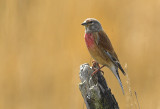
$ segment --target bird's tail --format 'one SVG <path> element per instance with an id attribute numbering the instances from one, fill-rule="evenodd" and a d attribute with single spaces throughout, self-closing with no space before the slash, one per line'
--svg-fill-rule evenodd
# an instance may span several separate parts
<path id="1" fill-rule="evenodd" d="M 112 69 L 112 71 L 116 77 L 121 87 L 123 94 L 124 95 L 125 94 L 124 91 L 122 83 L 118 72 L 118 67 L 117 69 L 113 71 Z"/>
<path id="2" fill-rule="evenodd" d="M 124 96 L 125 93 L 124 92 L 123 86 L 121 80 L 119 76 L 119 73 L 118 76 L 115 77 L 117 78 L 122 90 Z"/>
<path id="3" fill-rule="evenodd" d="M 122 67 L 120 63 L 118 63 L 118 67 L 122 72 L 125 76 L 126 74 Z"/>

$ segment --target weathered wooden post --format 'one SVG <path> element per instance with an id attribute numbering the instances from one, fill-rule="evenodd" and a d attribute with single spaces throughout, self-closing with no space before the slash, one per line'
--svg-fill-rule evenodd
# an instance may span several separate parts
<path id="1" fill-rule="evenodd" d="M 101 71 L 100 71 L 93 76 L 90 75 L 95 71 L 88 65 L 90 64 L 84 64 L 80 66 L 80 72 L 79 74 L 81 82 L 79 85 L 79 88 L 84 99 L 87 109 L 119 109 L 118 103 L 117 102 L 115 98 L 111 92 L 110 88 L 108 88 L 107 84 L 104 77 L 103 76 Z"/>

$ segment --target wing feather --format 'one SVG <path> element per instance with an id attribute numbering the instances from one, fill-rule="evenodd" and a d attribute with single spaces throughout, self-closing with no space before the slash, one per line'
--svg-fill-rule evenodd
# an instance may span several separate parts
<path id="1" fill-rule="evenodd" d="M 114 51 L 113 47 L 110 40 L 109 39 L 106 33 L 102 31 L 101 31 L 96 34 L 99 34 L 95 36 L 99 37 L 99 40 L 98 45 L 101 50 L 109 52 L 112 56 L 113 57 L 117 60 L 118 60 L 118 58 L 115 52 Z"/>
<path id="2" fill-rule="evenodd" d="M 99 31 L 101 32 L 97 32 L 97 35 L 95 35 L 97 46 L 100 47 L 98 48 L 102 50 L 102 52 L 104 52 L 115 65 L 121 70 L 124 75 L 126 74 L 121 66 L 121 65 L 115 52 L 112 45 L 110 40 L 109 39 L 107 35 L 104 31 Z"/>

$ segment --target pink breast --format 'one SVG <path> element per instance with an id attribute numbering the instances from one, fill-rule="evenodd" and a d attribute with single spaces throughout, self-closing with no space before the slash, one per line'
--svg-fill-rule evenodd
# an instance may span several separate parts
<path id="1" fill-rule="evenodd" d="M 93 34 L 89 33 L 86 33 L 85 36 L 85 41 L 88 48 L 90 48 L 94 47 L 94 41 Z"/>

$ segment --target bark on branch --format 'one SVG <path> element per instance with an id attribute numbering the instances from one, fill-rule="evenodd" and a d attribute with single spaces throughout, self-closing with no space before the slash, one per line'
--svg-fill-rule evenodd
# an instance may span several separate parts
<path id="1" fill-rule="evenodd" d="M 95 71 L 88 65 L 90 64 L 84 64 L 80 66 L 80 72 L 79 74 L 81 82 L 79 85 L 79 88 L 84 99 L 87 109 L 119 109 L 118 103 L 117 102 L 115 98 L 111 92 L 110 88 L 108 88 L 107 84 L 101 72 L 102 71 L 100 71 L 93 76 L 90 75 Z"/>

